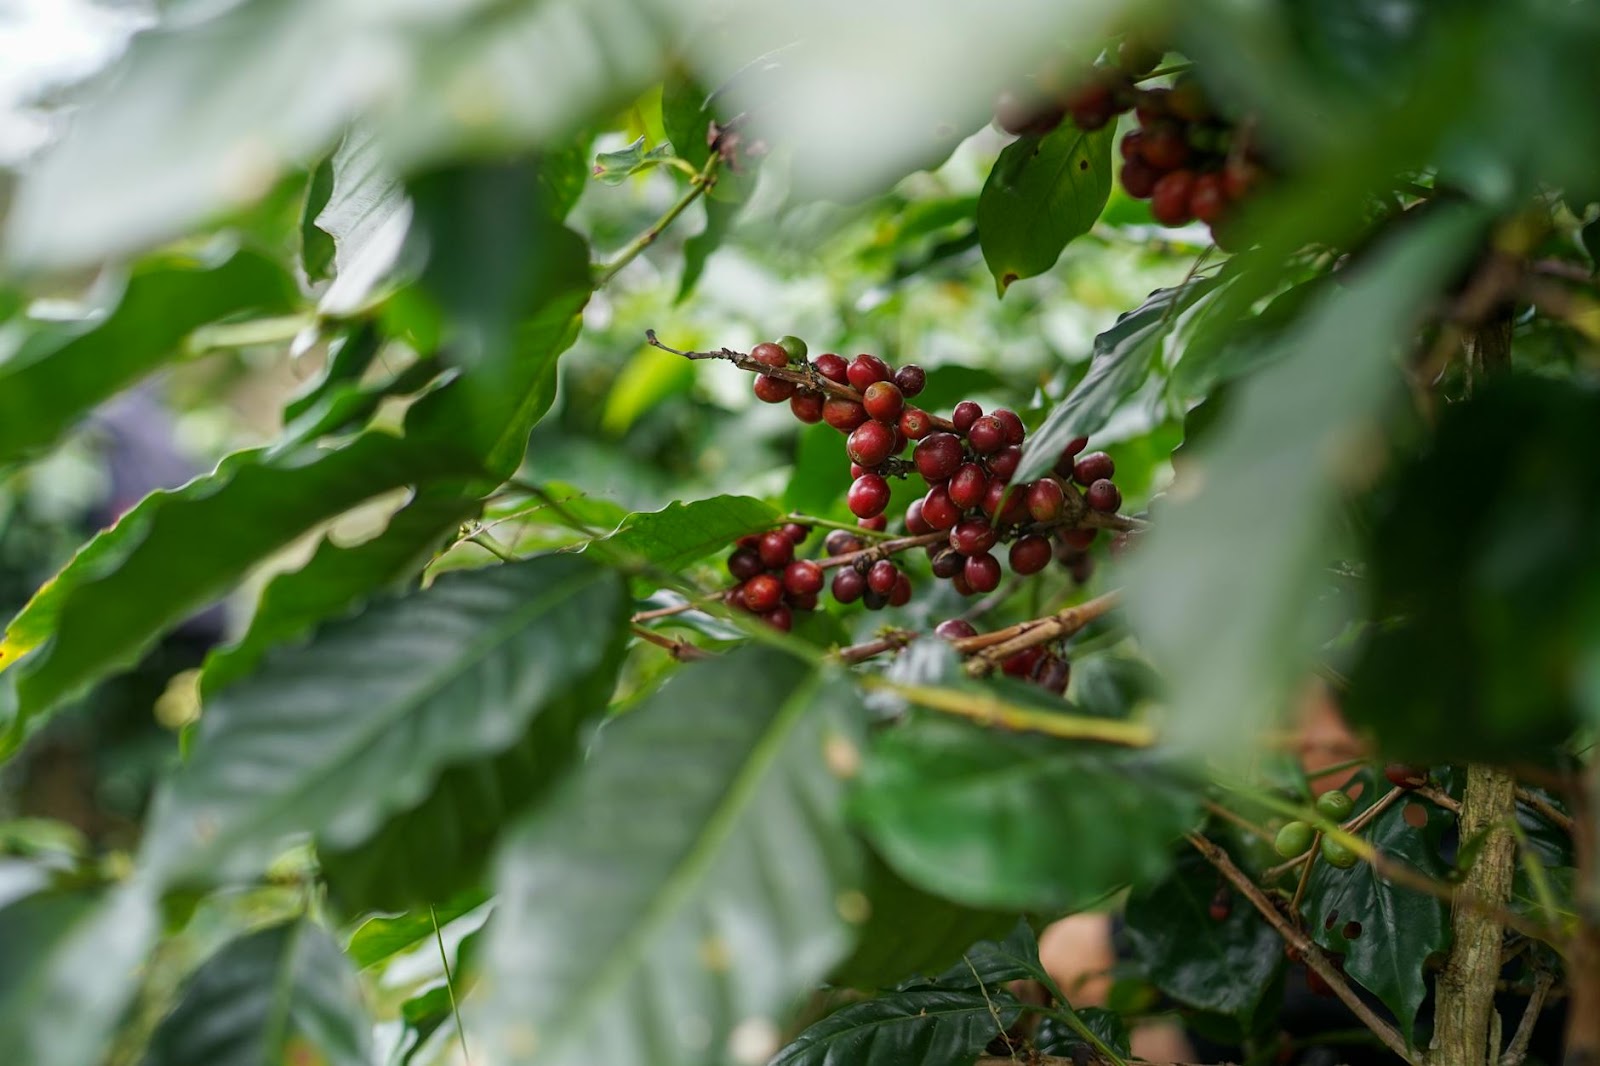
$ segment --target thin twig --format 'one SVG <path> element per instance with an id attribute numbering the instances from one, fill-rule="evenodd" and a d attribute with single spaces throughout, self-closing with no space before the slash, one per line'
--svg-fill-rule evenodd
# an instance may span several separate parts
<path id="1" fill-rule="evenodd" d="M 1019 732 L 1034 732 L 1065 739 L 1087 740 L 1132 747 L 1147 747 L 1155 741 L 1155 731 L 1148 723 L 1065 714 L 1023 707 L 986 693 L 901 683 L 878 675 L 867 675 L 860 679 L 864 686 L 894 692 L 912 703 L 938 712 L 968 719 L 981 725 Z"/>
<path id="2" fill-rule="evenodd" d="M 1396 787 L 1376 802 L 1340 826 L 1346 833 L 1356 833 L 1369 824 L 1400 798 L 1405 790 Z M 1269 882 L 1309 861 L 1316 852 L 1315 844 L 1303 854 L 1262 872 L 1262 882 Z"/>
<path id="3" fill-rule="evenodd" d="M 1113 590 L 1081 604 L 1066 608 L 1050 616 L 1028 624 L 1014 636 L 978 651 L 967 663 L 966 670 L 971 676 L 984 676 L 1007 657 L 1029 648 L 1073 635 L 1120 604 L 1120 590 Z M 961 647 L 964 641 L 972 641 L 978 638 L 965 638 L 954 643 L 958 651 L 976 650 Z"/>
<path id="4" fill-rule="evenodd" d="M 446 986 L 465 1063 L 470 1066 L 470 1056 L 468 1051 L 464 1028 L 459 1010 L 453 977 L 434 905 L 430 904 L 429 909 L 446 981 Z"/>
<path id="5" fill-rule="evenodd" d="M 869 529 L 853 524 L 797 513 L 791 513 L 785 516 L 784 521 L 804 525 L 845 531 L 866 539 L 886 539 L 893 538 L 895 534 L 883 531 Z"/>
<path id="6" fill-rule="evenodd" d="M 918 634 L 913 631 L 901 629 L 894 629 L 886 632 L 875 640 L 842 648 L 837 654 L 840 660 L 849 664 L 859 663 L 882 653 L 902 649 L 915 640 Z"/>
<path id="7" fill-rule="evenodd" d="M 1299 922 L 1300 908 L 1314 870 L 1323 834 L 1319 832 L 1314 835 L 1311 845 L 1303 857 L 1306 861 L 1289 906 L 1291 920 Z"/>
<path id="8" fill-rule="evenodd" d="M 1370 1031 L 1389 1049 L 1411 1066 L 1420 1066 L 1420 1061 L 1396 1028 L 1376 1015 L 1351 988 L 1344 976 L 1328 960 L 1320 948 L 1287 919 L 1253 881 L 1237 867 L 1222 849 L 1200 834 L 1190 833 L 1185 835 L 1195 849 L 1224 876 L 1303 959 L 1307 966 L 1320 976 L 1333 992 Z"/>
<path id="9" fill-rule="evenodd" d="M 689 189 L 654 223 L 623 248 L 609 264 L 595 266 L 595 287 L 603 286 L 647 248 L 696 200 L 716 184 L 716 170 L 721 161 L 720 154 L 712 153 L 704 166 L 691 180 Z"/>
<path id="10" fill-rule="evenodd" d="M 1556 808 L 1546 800 L 1526 788 L 1518 787 L 1516 791 L 1516 798 L 1535 810 L 1540 816 L 1569 834 L 1573 832 L 1573 819 Z"/>
<path id="11" fill-rule="evenodd" d="M 1500 1061 L 1500 1066 L 1520 1066 L 1526 1057 L 1536 1023 L 1546 998 L 1555 981 L 1554 975 L 1544 971 L 1536 973 L 1534 986 L 1516 1031 Z"/>
<path id="12" fill-rule="evenodd" d="M 695 661 L 713 657 L 714 653 L 685 640 L 667 637 L 634 623 L 631 627 L 634 634 L 644 640 L 662 648 L 679 661 Z"/>
<path id="13" fill-rule="evenodd" d="M 1211 813 L 1216 815 L 1233 824 L 1239 828 L 1269 842 L 1274 840 L 1274 835 L 1264 828 L 1253 823 L 1225 807 L 1211 800 L 1206 800 L 1203 805 Z"/>
<path id="14" fill-rule="evenodd" d="M 680 614 L 699 609 L 705 604 L 719 599 L 724 593 L 714 592 L 686 600 L 680 604 L 635 613 L 630 620 L 635 623 L 641 623 Z"/>

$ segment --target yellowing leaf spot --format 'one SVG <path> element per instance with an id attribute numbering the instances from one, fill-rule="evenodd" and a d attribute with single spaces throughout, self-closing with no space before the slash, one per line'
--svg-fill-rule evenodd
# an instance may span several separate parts
<path id="1" fill-rule="evenodd" d="M 710 971 L 719 973 L 728 971 L 731 964 L 731 956 L 726 944 L 721 938 L 712 936 L 702 941 L 698 946 L 697 953 L 701 964 Z"/>
<path id="2" fill-rule="evenodd" d="M 824 760 L 828 768 L 836 777 L 847 780 L 856 776 L 861 766 L 861 754 L 857 746 L 850 740 L 838 734 L 830 734 L 826 739 L 824 745 Z"/>
<path id="3" fill-rule="evenodd" d="M 285 1046 L 283 1060 L 284 1066 L 327 1066 L 328 1061 L 319 1050 L 304 1039 L 298 1035 L 291 1038 Z"/>
<path id="4" fill-rule="evenodd" d="M 864 893 L 856 890 L 847 890 L 836 897 L 835 904 L 836 911 L 845 922 L 857 925 L 864 923 L 870 916 L 872 910 L 870 901 Z"/>

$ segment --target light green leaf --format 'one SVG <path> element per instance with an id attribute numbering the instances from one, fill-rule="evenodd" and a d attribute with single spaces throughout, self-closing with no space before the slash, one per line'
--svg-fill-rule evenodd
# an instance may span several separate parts
<path id="1" fill-rule="evenodd" d="M 333 265 L 334 280 L 322 297 L 319 310 L 331 316 L 354 314 L 383 284 L 400 259 L 414 210 L 402 185 L 382 155 L 381 147 L 370 127 L 360 126 L 348 131 L 332 158 L 333 185 L 326 204 L 315 218 L 315 227 L 331 236 L 336 250 Z"/>
<path id="2" fill-rule="evenodd" d="M 489 1059 L 504 1066 L 650 1062 L 656 1066 L 695 1066 L 732 1057 L 759 1062 L 777 1050 L 787 1011 L 849 950 L 852 917 L 861 909 L 858 848 L 842 821 L 842 785 L 828 765 L 851 759 L 858 699 L 849 683 L 820 677 L 801 662 L 767 649 L 752 648 L 681 670 L 647 701 L 607 726 L 591 756 L 505 845 L 498 862 L 499 900 L 477 1027 Z"/>
<path id="3" fill-rule="evenodd" d="M 645 135 L 641 135 L 622 150 L 597 153 L 592 172 L 594 178 L 607 186 L 621 185 L 630 177 L 648 170 L 674 157 L 672 146 L 666 142 L 647 148 Z"/>
<path id="4" fill-rule="evenodd" d="M 364 969 L 412 949 L 434 937 L 435 919 L 441 927 L 483 905 L 488 899 L 488 894 L 480 890 L 472 890 L 434 908 L 432 915 L 427 909 L 395 915 L 368 918 L 352 935 L 344 950 L 357 968 Z"/>
<path id="5" fill-rule="evenodd" d="M 668 571 L 678 571 L 693 562 L 724 548 L 740 536 L 773 528 L 782 521 L 782 513 L 764 502 L 751 497 L 725 495 L 687 503 L 675 502 L 660 511 L 632 513 L 625 518 L 617 531 L 604 539 L 592 542 L 589 550 L 603 558 L 621 561 L 642 560 Z"/>
<path id="6" fill-rule="evenodd" d="M 1066 122 L 1048 135 L 1022 137 L 1002 150 L 979 196 L 977 222 L 982 251 L 1001 295 L 1015 281 L 1039 275 L 1051 269 L 1068 243 L 1093 227 L 1109 196 L 1112 183 L 1111 153 L 1115 133 L 1114 124 L 1096 132 L 1084 132 Z"/>
<path id="7" fill-rule="evenodd" d="M 375 604 L 355 617 L 325 626 L 307 645 L 283 649 L 266 660 L 260 672 L 225 689 L 205 707 L 191 758 L 156 796 L 141 860 L 164 883 L 206 877 L 248 876 L 264 867 L 286 835 L 311 831 L 329 848 L 349 848 L 371 837 L 389 818 L 418 806 L 449 768 L 505 752 L 536 730 L 546 768 L 572 751 L 580 716 L 603 709 L 568 705 L 563 698 L 614 659 L 628 603 L 621 579 L 577 556 L 549 556 L 483 570 L 448 574 L 420 593 Z"/>

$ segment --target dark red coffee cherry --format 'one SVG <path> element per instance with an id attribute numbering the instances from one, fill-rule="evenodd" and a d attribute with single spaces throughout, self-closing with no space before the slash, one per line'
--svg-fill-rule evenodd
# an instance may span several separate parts
<path id="1" fill-rule="evenodd" d="M 1001 577 L 1001 568 L 999 563 L 991 554 L 981 554 L 968 557 L 964 566 L 963 573 L 966 582 L 974 592 L 989 592 L 998 587 Z"/>
<path id="2" fill-rule="evenodd" d="M 890 488 L 886 480 L 878 474 L 868 473 L 853 482 L 847 494 L 847 505 L 853 514 L 862 519 L 871 519 L 881 516 L 890 501 Z"/>
<path id="3" fill-rule="evenodd" d="M 876 561 L 869 569 L 867 575 L 867 588 L 886 596 L 893 591 L 894 586 L 900 575 L 899 570 L 892 561 L 885 559 Z"/>
<path id="4" fill-rule="evenodd" d="M 786 566 L 794 557 L 794 542 L 781 531 L 773 531 L 762 536 L 757 549 L 762 563 L 768 568 L 775 569 Z"/>
<path id="5" fill-rule="evenodd" d="M 988 490 L 989 482 L 983 470 L 977 463 L 969 462 L 962 464 L 951 477 L 947 487 L 951 501 L 963 511 L 979 506 Z"/>
<path id="6" fill-rule="evenodd" d="M 943 579 L 953 578 L 962 572 L 966 558 L 949 546 L 936 548 L 931 557 L 930 564 L 933 574 L 937 577 Z"/>
<path id="7" fill-rule="evenodd" d="M 960 519 L 962 509 L 953 502 L 946 485 L 940 484 L 932 487 L 923 499 L 920 514 L 921 520 L 934 531 L 951 529 Z"/>
<path id="8" fill-rule="evenodd" d="M 821 393 L 801 390 L 796 392 L 790 399 L 791 412 L 799 420 L 811 425 L 822 421 L 825 398 Z"/>
<path id="9" fill-rule="evenodd" d="M 907 364 L 898 368 L 894 373 L 893 380 L 904 396 L 908 398 L 916 396 L 924 390 L 926 383 L 926 374 L 922 367 L 915 364 Z"/>
<path id="10" fill-rule="evenodd" d="M 1127 194 L 1136 199 L 1145 199 L 1151 196 L 1157 182 L 1162 176 L 1161 172 L 1141 158 L 1135 158 L 1125 161 L 1120 173 L 1121 181 Z"/>
<path id="11" fill-rule="evenodd" d="M 1035 667 L 1032 673 L 1033 680 L 1043 688 L 1057 695 L 1064 695 L 1070 680 L 1070 664 L 1063 658 L 1053 655 L 1046 655 Z"/>
<path id="12" fill-rule="evenodd" d="M 750 352 L 750 357 L 761 364 L 775 368 L 782 368 L 787 366 L 789 362 L 789 353 L 779 344 L 771 342 L 765 342 L 756 345 Z"/>
<path id="13" fill-rule="evenodd" d="M 1000 422 L 993 416 L 982 416 L 974 421 L 967 432 L 968 441 L 974 451 L 984 455 L 994 452 L 1006 444 L 1006 431 Z"/>
<path id="14" fill-rule="evenodd" d="M 884 532 L 887 527 L 887 516 L 880 514 L 869 518 L 858 518 L 857 525 L 862 528 L 875 532 Z"/>
<path id="15" fill-rule="evenodd" d="M 952 433 L 934 433 L 919 442 L 913 453 L 913 459 L 919 472 L 929 484 L 935 484 L 948 480 L 955 472 L 963 460 L 964 452 L 960 439 Z"/>
<path id="16" fill-rule="evenodd" d="M 824 552 L 826 556 L 834 557 L 860 550 L 865 546 L 862 539 L 845 530 L 834 530 L 829 532 L 824 541 Z"/>
<path id="17" fill-rule="evenodd" d="M 948 619 L 938 624 L 934 629 L 934 634 L 946 640 L 956 640 L 977 636 L 977 630 L 968 622 L 962 619 Z"/>
<path id="18" fill-rule="evenodd" d="M 1053 522 L 1060 518 L 1065 508 L 1065 495 L 1060 485 L 1054 479 L 1044 478 L 1032 484 L 1026 495 L 1026 506 L 1031 517 L 1038 522 Z"/>
<path id="19" fill-rule="evenodd" d="M 1046 568 L 1053 558 L 1053 549 L 1048 539 L 1035 535 L 1028 535 L 1021 538 L 1012 544 L 1009 551 L 1009 563 L 1013 572 L 1019 575 L 1030 575 L 1040 572 Z"/>
<path id="20" fill-rule="evenodd" d="M 904 397 L 900 390 L 890 381 L 878 381 L 867 386 L 863 393 L 863 405 L 871 418 L 888 423 L 894 423 L 898 421 L 904 407 Z"/>
<path id="21" fill-rule="evenodd" d="M 962 571 L 954 575 L 950 580 L 952 586 L 957 593 L 962 596 L 967 597 L 974 595 L 975 591 L 967 580 L 965 574 L 965 563 L 963 560 L 963 566 Z"/>
<path id="22" fill-rule="evenodd" d="M 1083 551 L 1088 549 L 1098 536 L 1099 529 L 1091 527 L 1084 527 L 1061 531 L 1061 541 L 1069 548 L 1076 551 Z"/>
<path id="23" fill-rule="evenodd" d="M 920 441 L 934 431 L 935 427 L 932 416 L 928 412 L 913 406 L 906 406 L 900 415 L 898 426 L 903 435 L 910 440 Z"/>
<path id="24" fill-rule="evenodd" d="M 1135 111 L 1137 120 L 1141 127 L 1147 127 L 1170 114 L 1168 100 L 1170 96 L 1170 88 L 1158 87 L 1140 91 Z"/>
<path id="25" fill-rule="evenodd" d="M 865 576 L 849 567 L 843 567 L 836 572 L 831 583 L 831 591 L 835 600 L 843 604 L 850 604 L 861 598 L 866 588 Z"/>
<path id="26" fill-rule="evenodd" d="M 1260 167 L 1243 156 L 1229 159 L 1223 167 L 1223 181 L 1224 191 L 1230 200 L 1237 201 L 1246 198 L 1260 182 L 1262 173 Z"/>
<path id="27" fill-rule="evenodd" d="M 784 571 L 783 582 L 786 591 L 795 595 L 813 594 L 819 592 L 824 584 L 824 571 L 816 562 L 809 560 L 797 560 L 788 564 Z"/>
<path id="28" fill-rule="evenodd" d="M 1116 104 L 1110 86 L 1098 80 L 1092 80 L 1075 88 L 1066 98 L 1067 111 L 1073 122 L 1080 130 L 1091 131 L 1100 129 L 1107 125 L 1117 112 Z"/>
<path id="29" fill-rule="evenodd" d="M 1029 677 L 1046 653 L 1043 645 L 1036 645 L 1017 652 L 1001 661 L 1001 670 L 1009 676 L 1023 678 Z"/>
<path id="30" fill-rule="evenodd" d="M 1087 437 L 1079 437 L 1073 439 L 1061 453 L 1054 467 L 1054 472 L 1059 476 L 1065 478 L 1072 478 L 1076 457 L 1083 451 L 1087 444 Z"/>
<path id="31" fill-rule="evenodd" d="M 918 499 L 909 504 L 905 514 L 904 523 L 907 534 L 915 536 L 933 532 L 933 528 L 922 518 L 923 500 Z"/>
<path id="32" fill-rule="evenodd" d="M 1008 445 L 987 458 L 986 464 L 993 478 L 1002 482 L 1009 482 L 1020 465 L 1022 454 L 1020 448 L 1014 445 Z"/>
<path id="33" fill-rule="evenodd" d="M 839 397 L 829 397 L 824 404 L 822 414 L 823 419 L 827 424 L 844 433 L 849 433 L 868 420 L 869 416 L 862 405 L 854 401 Z"/>
<path id="34" fill-rule="evenodd" d="M 747 580 L 742 587 L 742 596 L 745 607 L 755 613 L 762 613 L 777 607 L 781 601 L 783 590 L 782 582 L 775 575 L 764 573 Z"/>
<path id="35" fill-rule="evenodd" d="M 791 611 L 787 606 L 780 605 L 761 614 L 762 620 L 775 629 L 784 632 L 791 631 L 793 619 Z"/>
<path id="36" fill-rule="evenodd" d="M 864 606 L 871 611 L 879 611 L 888 606 L 890 598 L 888 595 L 878 593 L 868 588 L 863 594 L 862 601 Z"/>
<path id="37" fill-rule="evenodd" d="M 1387 780 L 1394 786 L 1408 790 L 1413 790 L 1425 786 L 1428 781 L 1428 771 L 1424 768 L 1408 764 L 1394 763 L 1385 767 L 1384 774 Z"/>
<path id="38" fill-rule="evenodd" d="M 896 441 L 894 428 L 881 421 L 867 421 L 851 432 L 847 441 L 847 452 L 852 460 L 864 467 L 876 468 L 892 455 Z"/>
<path id="39" fill-rule="evenodd" d="M 1120 491 L 1111 480 L 1101 479 L 1092 483 L 1085 492 L 1085 500 L 1092 509 L 1106 513 L 1114 513 L 1120 508 L 1122 500 Z"/>
<path id="40" fill-rule="evenodd" d="M 950 532 L 950 545 L 963 555 L 970 557 L 986 554 L 996 543 L 996 534 L 994 528 L 987 522 L 980 519 L 970 519 L 958 523 Z"/>
<path id="41" fill-rule="evenodd" d="M 855 462 L 851 462 L 850 467 L 850 477 L 852 481 L 871 471 Z"/>
<path id="42" fill-rule="evenodd" d="M 1093 575 L 1094 567 L 1094 558 L 1086 554 L 1074 556 L 1066 565 L 1075 582 L 1080 585 L 1087 583 Z"/>
<path id="43" fill-rule="evenodd" d="M 1079 457 L 1073 469 L 1073 478 L 1081 485 L 1087 486 L 1098 480 L 1111 478 L 1114 474 L 1115 468 L 1112 458 L 1102 450 Z"/>
<path id="44" fill-rule="evenodd" d="M 848 365 L 847 374 L 849 383 L 857 389 L 863 391 L 875 382 L 888 381 L 892 378 L 892 372 L 887 364 L 881 359 L 873 355 L 863 353 L 856 356 Z"/>
<path id="45" fill-rule="evenodd" d="M 1194 181 L 1189 201 L 1189 213 L 1202 222 L 1213 223 L 1220 219 L 1227 207 L 1228 203 L 1222 177 L 1216 173 L 1206 173 L 1198 176 Z"/>
<path id="46" fill-rule="evenodd" d="M 727 567 L 731 575 L 742 582 L 764 572 L 765 568 L 757 551 L 749 548 L 739 548 L 729 556 Z"/>
<path id="47" fill-rule="evenodd" d="M 753 384 L 754 395 L 763 402 L 774 404 L 790 400 L 795 393 L 797 387 L 793 382 L 782 380 L 764 375 L 757 375 Z"/>
<path id="48" fill-rule="evenodd" d="M 889 595 L 889 606 L 894 607 L 900 607 L 906 605 L 912 597 L 913 588 L 908 576 L 902 573 L 898 576 L 894 587 Z"/>
<path id="49" fill-rule="evenodd" d="M 807 593 L 793 593 L 786 589 L 784 598 L 787 605 L 796 610 L 814 610 L 818 607 L 819 597 L 817 592 Z"/>
<path id="50" fill-rule="evenodd" d="M 1157 181 L 1151 193 L 1151 211 L 1156 220 L 1166 226 L 1179 226 L 1191 221 L 1189 202 L 1193 187 L 1194 176 L 1191 171 L 1179 169 L 1166 174 Z"/>
<path id="51" fill-rule="evenodd" d="M 962 401 L 955 406 L 951 419 L 957 433 L 966 433 L 975 421 L 983 415 L 982 407 L 974 401 Z"/>
<path id="52" fill-rule="evenodd" d="M 1004 440 L 1006 445 L 1020 446 L 1026 436 L 1026 429 L 1019 416 L 1009 409 L 1001 408 L 995 410 L 990 416 L 1000 423 L 1004 434 Z"/>
<path id="53" fill-rule="evenodd" d="M 1141 145 L 1141 157 L 1152 166 L 1161 171 L 1173 171 L 1187 163 L 1190 156 L 1190 148 L 1179 125 L 1169 122 L 1163 122 L 1145 129 Z"/>
<path id="54" fill-rule="evenodd" d="M 1126 161 L 1142 158 L 1142 149 L 1144 134 L 1141 130 L 1135 129 L 1125 134 L 1119 144 L 1119 152 L 1122 159 Z"/>
<path id="55" fill-rule="evenodd" d="M 839 384 L 848 384 L 847 361 L 842 357 L 832 352 L 818 356 L 811 365 L 824 377 Z"/>
<path id="56" fill-rule="evenodd" d="M 782 528 L 782 532 L 796 545 L 803 543 L 808 537 L 811 531 L 811 527 L 800 523 L 788 522 Z"/>

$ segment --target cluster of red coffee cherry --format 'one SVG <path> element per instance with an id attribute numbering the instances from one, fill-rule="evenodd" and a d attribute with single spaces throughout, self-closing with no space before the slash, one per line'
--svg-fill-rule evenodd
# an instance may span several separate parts
<path id="1" fill-rule="evenodd" d="M 1086 440 L 1076 440 L 1063 452 L 1052 476 L 1015 486 L 1011 483 L 1021 461 L 1025 428 L 1016 413 L 1002 408 L 987 414 L 973 401 L 958 403 L 947 421 L 907 402 L 925 388 L 926 374 L 914 364 L 892 369 L 875 355 L 861 354 L 850 360 L 829 352 L 805 364 L 806 346 L 796 337 L 755 345 L 748 357 L 757 369 L 790 371 L 785 377 L 759 371 L 753 385 L 755 396 L 767 403 L 788 402 L 795 417 L 806 423 L 824 422 L 845 434 L 852 479 L 845 501 L 863 529 L 884 532 L 891 495 L 888 478 L 919 474 L 929 487 L 925 496 L 911 503 L 904 516 L 905 532 L 914 537 L 947 536 L 925 544 L 933 573 L 967 596 L 997 589 L 1003 570 L 993 550 L 1007 541 L 1010 570 L 1021 576 L 1040 572 L 1059 554 L 1050 536 L 1057 535 L 1062 559 L 1082 581 L 1088 547 L 1098 530 L 1065 526 L 1086 509 L 1110 514 L 1122 506 L 1111 457 L 1101 452 L 1082 455 Z M 858 556 L 839 563 L 830 588 L 840 603 L 862 602 L 869 609 L 903 605 L 912 594 L 910 581 L 893 559 L 872 556 L 859 536 L 842 529 L 830 534 L 824 546 L 829 560 Z M 782 586 L 795 599 L 781 605 L 763 581 L 753 598 L 747 584 L 760 575 L 743 546 L 728 565 L 743 584 L 736 598 L 742 606 L 764 616 L 782 606 L 793 609 L 820 588 L 821 569 L 797 571 L 789 588 L 792 555 L 775 543 L 762 564 L 775 583 L 774 567 L 784 566 Z M 792 616 L 780 613 L 768 620 L 785 627 Z M 910 462 L 900 455 L 914 441 Z M 844 387 L 831 392 L 822 382 Z"/>
<path id="2" fill-rule="evenodd" d="M 1160 60 L 1160 50 L 1130 41 L 1123 44 L 1114 63 L 1102 63 L 1044 99 L 1027 102 L 1018 94 L 1003 94 L 996 106 L 996 122 L 1009 133 L 1038 135 L 1053 129 L 1068 117 L 1077 128 L 1088 131 L 1101 129 L 1129 110 L 1135 112 L 1139 128 L 1126 133 L 1120 143 L 1122 185 L 1131 197 L 1150 200 L 1152 215 L 1165 226 L 1181 226 L 1195 219 L 1208 224 L 1220 246 L 1227 246 L 1229 209 L 1260 185 L 1265 171 L 1256 147 L 1233 124 L 1217 114 L 1196 78 L 1181 74 L 1170 87 L 1141 88 L 1134 80 L 1150 73 Z"/>
<path id="3" fill-rule="evenodd" d="M 729 606 L 755 613 L 775 628 L 788 632 L 793 623 L 793 610 L 814 610 L 825 581 L 824 571 L 817 562 L 795 558 L 796 548 L 809 537 L 809 527 L 796 523 L 787 523 L 777 530 L 740 538 L 727 562 L 728 571 L 740 582 L 727 593 L 725 601 Z"/>

